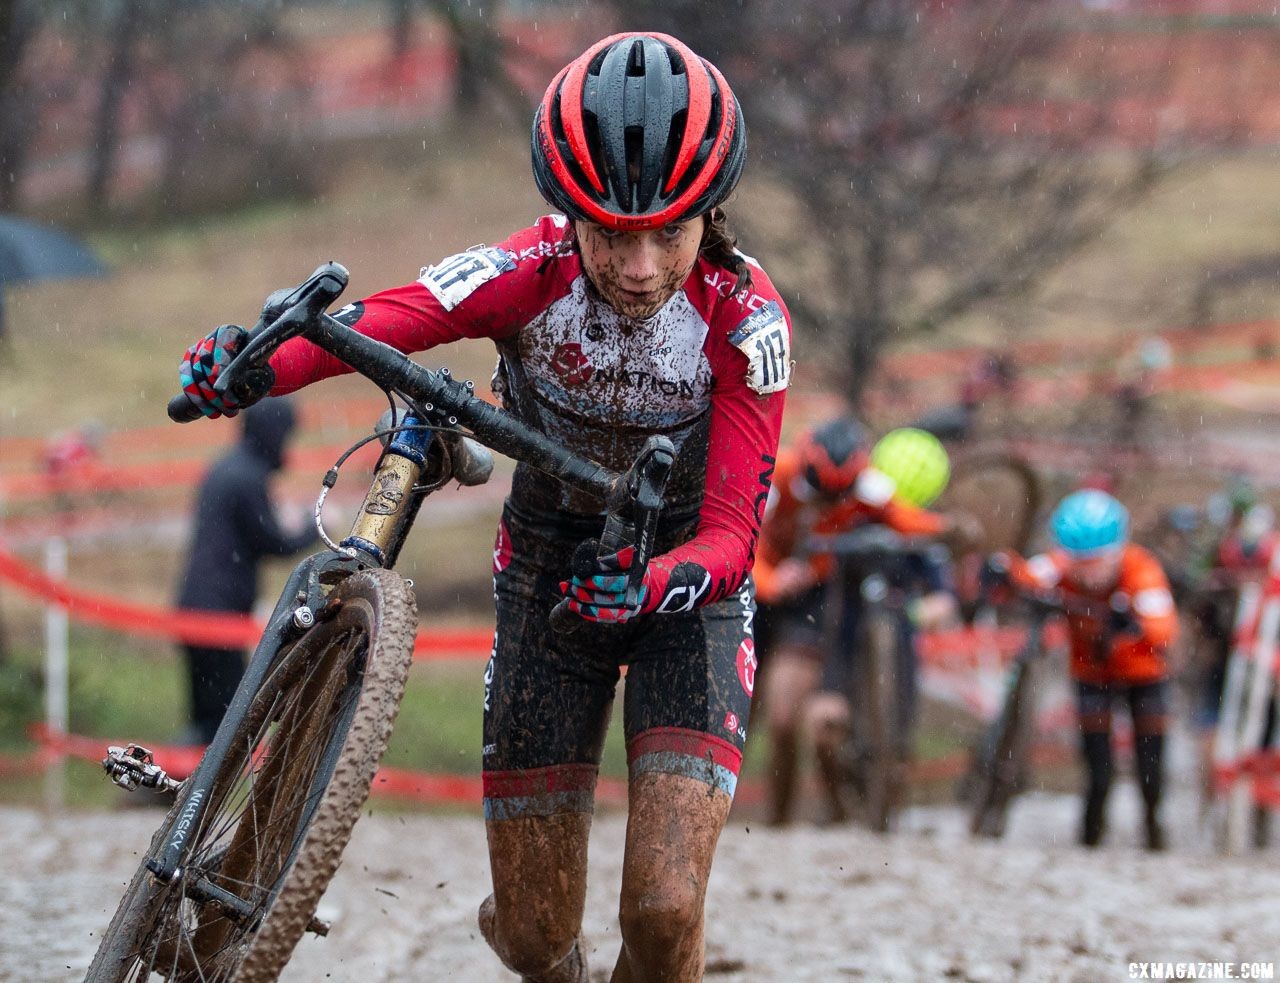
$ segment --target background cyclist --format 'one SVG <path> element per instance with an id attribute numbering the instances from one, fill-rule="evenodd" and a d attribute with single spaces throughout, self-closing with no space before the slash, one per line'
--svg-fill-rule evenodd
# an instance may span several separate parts
<path id="1" fill-rule="evenodd" d="M 1167 649 L 1176 637 L 1178 620 L 1168 580 L 1152 553 L 1129 541 L 1129 513 L 1112 495 L 1092 488 L 1071 493 L 1060 502 L 1050 517 L 1050 533 L 1056 548 L 1025 561 L 1014 558 L 1012 569 L 1015 584 L 1039 592 L 1053 592 L 1069 603 L 1070 671 L 1076 683 L 1081 747 L 1087 771 L 1080 840 L 1086 846 L 1098 846 L 1104 837 L 1106 802 L 1114 770 L 1111 737 L 1112 710 L 1117 699 L 1126 702 L 1133 722 L 1136 764 L 1144 807 L 1144 826 L 1147 849 L 1164 849 L 1165 837 L 1159 814 L 1162 789 L 1164 741 L 1167 724 Z"/>
<path id="2" fill-rule="evenodd" d="M 761 620 L 767 631 L 762 658 L 764 673 L 764 706 L 772 747 L 769 775 L 771 823 L 782 824 L 791 818 L 802 726 L 814 732 L 815 748 L 829 818 L 837 822 L 847 817 L 839 750 L 850 724 L 847 682 L 847 642 L 830 651 L 823 633 L 825 584 L 836 568 L 831 555 L 805 553 L 804 542 L 811 534 L 839 533 L 876 521 L 907 535 L 939 535 L 950 529 L 949 519 L 922 509 L 899 494 L 892 478 L 871 465 L 870 435 L 856 419 L 841 417 L 829 421 L 804 435 L 779 455 L 754 572 L 761 606 Z M 946 455 L 903 468 L 911 488 L 918 495 L 946 484 Z M 840 639 L 853 639 L 861 598 L 854 589 L 843 605 Z M 939 592 L 922 599 L 921 616 L 934 619 L 950 606 L 950 595 Z"/>
<path id="3" fill-rule="evenodd" d="M 622 663 L 629 665 L 624 721 L 630 767 L 630 807 L 620 909 L 622 940 L 614 980 L 695 980 L 703 968 L 703 901 L 714 849 L 729 809 L 744 746 L 754 676 L 752 558 L 771 475 L 791 363 L 789 318 L 766 274 L 735 248 L 720 205 L 735 187 L 746 156 L 742 111 L 720 72 L 672 36 L 622 33 L 598 42 L 554 77 L 534 118 L 531 152 L 537 188 L 558 211 L 493 247 L 477 247 L 423 269 L 418 280 L 351 305 L 339 315 L 356 329 L 408 352 L 463 338 L 491 337 L 500 352 L 493 387 L 508 410 L 570 447 L 613 468 L 626 468 L 650 434 L 666 434 L 678 448 L 654 557 L 638 609 L 624 605 L 631 550 L 597 556 L 603 503 L 573 493 L 525 465 L 517 467 L 494 549 L 497 622 L 484 699 L 484 801 L 494 892 L 480 908 L 480 931 L 505 964 L 528 980 L 586 980 L 586 952 L 579 939 L 585 899 L 587 846 L 601 748 Z M 244 333 L 227 325 L 191 348 L 182 368 L 186 392 L 211 415 L 236 410 L 210 388 Z M 297 339 L 275 355 L 273 396 L 347 370 L 342 362 Z M 562 596 L 587 623 L 570 636 L 551 632 L 547 617 Z"/>

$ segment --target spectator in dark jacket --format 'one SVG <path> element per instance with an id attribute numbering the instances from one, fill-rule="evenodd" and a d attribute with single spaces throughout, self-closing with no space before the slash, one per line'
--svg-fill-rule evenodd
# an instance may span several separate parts
<path id="1" fill-rule="evenodd" d="M 295 412 L 287 399 L 271 399 L 244 412 L 242 435 L 238 445 L 214 464 L 200 485 L 190 552 L 178 599 L 181 608 L 249 614 L 256 600 L 259 561 L 265 556 L 285 556 L 306 548 L 317 538 L 312 528 L 292 535 L 281 529 L 267 494 L 269 475 L 282 467 L 287 442 L 295 426 Z M 184 646 L 190 681 L 193 742 L 209 744 L 245 670 L 244 651 Z"/>

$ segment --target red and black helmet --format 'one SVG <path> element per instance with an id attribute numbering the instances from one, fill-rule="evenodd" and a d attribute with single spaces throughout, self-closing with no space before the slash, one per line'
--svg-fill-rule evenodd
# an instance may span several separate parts
<path id="1" fill-rule="evenodd" d="M 672 36 L 656 33 L 624 33 L 604 38 L 560 71 L 549 86 L 533 120 L 532 161 L 536 184 L 546 200 L 569 217 L 623 230 L 651 230 L 702 215 L 727 198 L 739 179 L 745 158 L 746 134 L 740 106 L 719 70 Z"/>
<path id="2" fill-rule="evenodd" d="M 871 444 L 868 432 L 858 421 L 850 417 L 842 417 L 825 422 L 805 437 L 800 448 L 802 475 L 814 490 L 829 498 L 841 498 L 852 489 L 859 475 L 869 462 Z"/>

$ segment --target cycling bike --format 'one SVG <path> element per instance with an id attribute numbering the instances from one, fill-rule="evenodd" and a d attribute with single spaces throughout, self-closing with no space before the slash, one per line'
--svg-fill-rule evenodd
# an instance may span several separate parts
<path id="1" fill-rule="evenodd" d="M 806 545 L 809 552 L 833 556 L 837 572 L 827 581 L 824 609 L 824 649 L 838 654 L 838 664 L 846 676 L 840 688 L 850 699 L 851 729 L 842 749 L 842 769 L 860 800 L 866 825 L 879 832 L 891 831 L 904 802 L 917 694 L 918 667 L 907 618 L 907 603 L 918 593 L 911 565 L 948 563 L 948 549 L 935 541 L 905 537 L 883 525 L 870 524 L 843 534 L 811 537 Z M 845 617 L 851 605 L 857 606 L 856 629 L 849 634 Z"/>
<path id="2" fill-rule="evenodd" d="M 1011 801 L 1028 786 L 1035 735 L 1039 673 L 1046 647 L 1046 626 L 1051 618 L 1061 615 L 1082 617 L 1101 623 L 1093 642 L 1095 660 L 1105 661 L 1118 632 L 1132 623 L 1126 596 L 1114 595 L 1109 603 L 1072 599 L 1053 593 L 1032 593 L 1020 597 L 1027 610 L 1026 638 L 1007 670 L 999 711 L 987 726 L 971 756 L 970 766 L 961 787 L 969 806 L 969 827 L 971 835 L 994 838 L 1004 836 Z"/>
<path id="3" fill-rule="evenodd" d="M 356 332 L 325 313 L 347 284 L 347 270 L 330 262 L 295 290 L 273 293 L 237 358 L 226 368 L 215 388 L 244 396 L 276 347 L 291 337 L 304 336 L 374 382 L 387 394 L 391 408 L 372 434 L 347 451 L 325 475 L 314 515 L 328 550 L 301 561 L 288 580 L 221 726 L 191 777 L 176 782 L 141 745 L 110 748 L 103 767 L 120 786 L 172 792 L 176 796 L 104 935 L 86 979 L 94 983 L 164 979 L 186 981 L 267 981 L 276 979 L 304 932 L 327 934 L 328 926 L 314 915 L 320 899 L 337 868 L 389 738 L 406 682 L 415 637 L 416 605 L 410 584 L 392 569 L 425 497 L 451 480 L 479 485 L 493 468 L 487 447 L 529 464 L 601 501 L 606 515 L 601 554 L 631 544 L 637 550 L 626 593 L 636 603 L 675 450 L 665 437 L 651 437 L 630 469 L 620 475 L 564 448 L 474 395 L 473 385 L 418 365 L 399 351 Z M 379 438 L 384 444 L 366 498 L 347 538 L 335 544 L 324 531 L 321 509 L 342 464 L 356 448 Z M 182 394 L 169 402 L 169 415 L 179 422 L 200 416 Z M 552 614 L 553 624 L 569 630 L 578 620 L 561 603 Z"/>

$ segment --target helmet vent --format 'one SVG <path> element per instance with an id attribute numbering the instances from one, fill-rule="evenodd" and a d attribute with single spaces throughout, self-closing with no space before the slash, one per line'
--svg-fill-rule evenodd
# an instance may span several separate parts
<path id="1" fill-rule="evenodd" d="M 644 43 L 640 39 L 636 39 L 632 45 L 628 57 L 626 74 L 633 77 L 645 75 Z"/>

